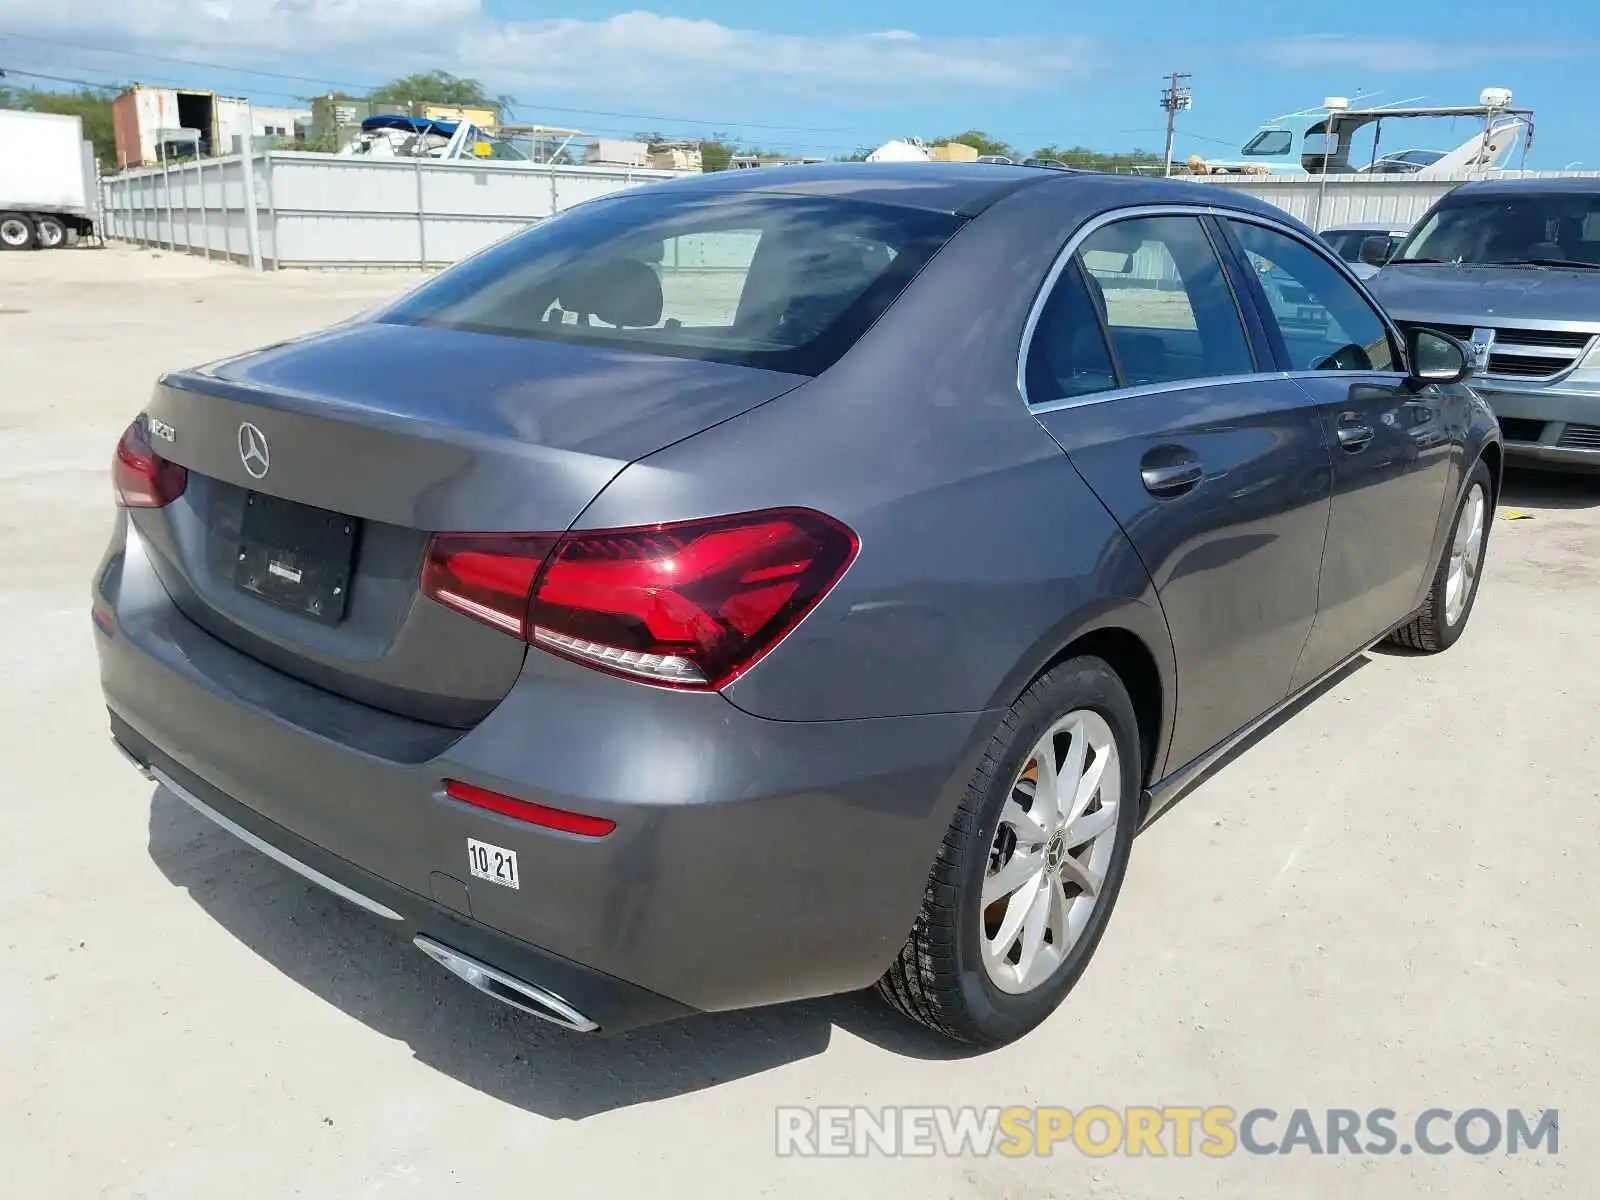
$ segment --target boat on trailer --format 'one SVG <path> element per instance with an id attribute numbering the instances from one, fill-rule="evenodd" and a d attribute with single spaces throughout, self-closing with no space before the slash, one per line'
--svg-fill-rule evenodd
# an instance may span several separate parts
<path id="1" fill-rule="evenodd" d="M 1434 106 L 1405 103 L 1357 108 L 1342 97 L 1330 97 L 1320 106 L 1275 118 L 1259 127 L 1241 148 L 1237 159 L 1214 161 L 1191 159 L 1189 168 L 1197 173 L 1300 176 L 1334 174 L 1409 174 L 1430 176 L 1506 170 L 1520 148 L 1523 162 L 1534 137 L 1534 110 L 1512 106 L 1512 92 L 1503 88 L 1485 88 L 1476 105 Z M 1470 120 L 1477 126 L 1472 136 L 1451 149 L 1422 149 L 1412 142 L 1385 149 L 1385 134 L 1394 137 L 1392 125 L 1429 119 Z M 1357 134 L 1370 130 L 1370 144 L 1364 136 L 1357 145 Z"/>

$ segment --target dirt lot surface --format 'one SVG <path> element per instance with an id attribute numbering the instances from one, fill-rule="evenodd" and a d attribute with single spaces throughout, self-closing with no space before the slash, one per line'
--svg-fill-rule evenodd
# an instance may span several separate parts
<path id="1" fill-rule="evenodd" d="M 1119 910 L 1096 960 L 1065 1008 L 1022 1044 L 981 1056 L 952 1055 L 856 997 L 688 1022 L 616 1039 L 580 1040 L 525 1019 L 468 989 L 355 911 L 235 841 L 135 775 L 108 743 L 87 609 L 89 579 L 111 525 L 108 456 L 160 370 L 218 357 L 351 315 L 414 281 L 397 275 L 266 275 L 170 255 L 114 248 L 0 257 L 0 755 L 8 766 L 0 819 L 0 1153 L 9 1197 L 56 1197 L 519 1196 L 1043 1198 L 1590 1197 L 1600 1193 L 1600 961 L 1600 773 L 1600 482 L 1513 476 L 1506 501 L 1533 519 L 1496 522 L 1474 624 L 1456 650 L 1431 660 L 1374 653 L 1190 796 L 1138 843 Z M 1427 1108 L 1560 1109 L 1558 1154 L 1250 1155 L 1163 1161 L 1121 1156 L 810 1159 L 775 1156 L 775 1108 L 782 1105 L 963 1105 L 1160 1105 L 1397 1110 L 1401 1129 Z"/>

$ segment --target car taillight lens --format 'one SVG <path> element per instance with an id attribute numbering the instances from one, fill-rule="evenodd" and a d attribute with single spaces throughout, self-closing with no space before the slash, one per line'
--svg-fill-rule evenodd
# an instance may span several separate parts
<path id="1" fill-rule="evenodd" d="M 171 503 L 183 494 L 187 483 L 187 469 L 163 458 L 153 450 L 139 422 L 135 422 L 125 431 L 116 448 L 112 466 L 113 479 L 117 503 L 123 507 L 138 508 L 159 508 Z"/>
<path id="2" fill-rule="evenodd" d="M 771 649 L 831 590 L 855 556 L 859 541 L 847 527 L 811 510 L 785 509 L 631 529 L 573 532 L 564 536 L 437 534 L 430 543 L 423 570 L 422 591 L 442 604 L 550 651 L 600 669 L 669 686 L 703 689 L 724 688 Z"/>

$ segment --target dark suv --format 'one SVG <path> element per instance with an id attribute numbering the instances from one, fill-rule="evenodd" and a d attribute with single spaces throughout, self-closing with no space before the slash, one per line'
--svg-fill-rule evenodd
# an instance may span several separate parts
<path id="1" fill-rule="evenodd" d="M 1473 384 L 1499 417 L 1508 454 L 1526 465 L 1600 470 L 1600 178 L 1490 181 L 1465 184 L 1435 204 L 1369 286 L 1402 326 L 1426 326 L 1451 333 L 1472 345 L 1480 377 Z"/>

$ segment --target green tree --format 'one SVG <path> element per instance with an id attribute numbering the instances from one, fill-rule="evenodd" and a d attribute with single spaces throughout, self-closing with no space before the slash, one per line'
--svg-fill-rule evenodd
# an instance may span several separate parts
<path id="1" fill-rule="evenodd" d="M 1097 151 L 1081 146 L 1063 148 L 1053 144 L 1040 147 L 1033 152 L 1032 157 L 1060 161 L 1079 169 L 1114 172 L 1126 172 L 1136 167 L 1160 166 L 1163 161 L 1160 155 L 1138 149 L 1127 151 Z"/>
<path id="2" fill-rule="evenodd" d="M 399 104 L 408 106 L 427 104 L 493 108 L 499 113 L 514 106 L 509 96 L 491 97 L 478 79 L 458 77 L 441 69 L 402 76 L 372 91 L 367 98 L 374 103 Z"/>
<path id="3" fill-rule="evenodd" d="M 702 158 L 702 171 L 707 173 L 726 170 L 736 149 L 731 143 L 719 137 L 714 137 L 700 141 L 700 147 Z"/>
<path id="4" fill-rule="evenodd" d="M 93 144 L 97 159 L 103 166 L 115 163 L 115 143 L 111 104 L 113 96 L 118 89 L 97 89 L 85 88 L 76 92 L 56 92 L 33 89 L 16 89 L 0 87 L 0 107 L 76 116 L 81 119 L 85 138 Z"/>
<path id="5" fill-rule="evenodd" d="M 981 130 L 969 130 L 964 132 L 934 139 L 926 144 L 932 146 L 952 142 L 958 142 L 977 149 L 980 156 L 1001 156 L 1009 158 L 1019 157 L 1009 142 L 992 138 Z"/>

